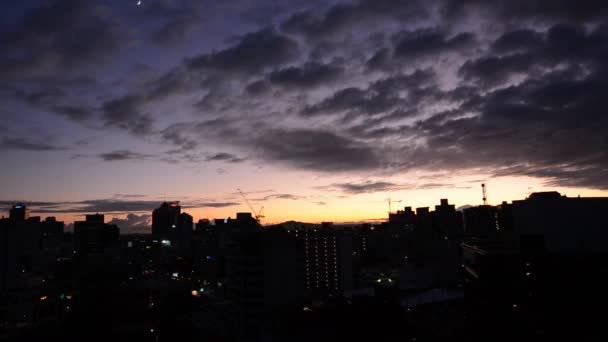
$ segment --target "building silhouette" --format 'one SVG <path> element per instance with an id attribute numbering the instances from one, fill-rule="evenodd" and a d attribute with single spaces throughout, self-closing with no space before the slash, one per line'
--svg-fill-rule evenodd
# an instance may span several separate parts
<path id="1" fill-rule="evenodd" d="M 533 337 L 540 339 L 582 335 L 601 336 L 602 329 L 588 324 L 598 318 L 591 313 L 608 305 L 606 272 L 608 265 L 608 237 L 604 218 L 608 208 L 608 198 L 568 198 L 555 192 L 535 193 L 525 199 L 495 206 L 483 205 L 458 211 L 445 198 L 433 209 L 408 207 L 390 214 L 386 222 L 362 224 L 310 224 L 291 221 L 263 228 L 251 213 L 237 213 L 235 218 L 200 220 L 192 231 L 192 216 L 182 212 L 178 202 L 165 202 L 153 211 L 153 234 L 121 235 L 118 226 L 106 223 L 104 215 L 94 213 L 75 223 L 73 233 L 63 231 L 63 224 L 52 217 L 42 220 L 21 203 L 12 207 L 8 218 L 0 219 L 0 331 L 24 332 L 19 326 L 42 332 L 44 322 L 54 322 L 72 340 L 87 339 L 93 332 L 101 339 L 130 336 L 135 339 L 170 340 L 174 338 L 241 341 L 288 340 L 295 330 L 302 332 L 301 340 L 317 338 L 357 340 L 361 332 L 368 341 L 390 324 L 403 340 L 432 340 L 439 337 L 473 341 L 509 341 Z"/>
<path id="2" fill-rule="evenodd" d="M 30 214 L 30 210 L 26 207 L 26 205 L 22 203 L 18 203 L 18 204 L 13 205 L 9 212 L 9 219 L 13 221 L 14 222 L 21 222 L 25 221 L 29 218 Z"/>
<path id="3" fill-rule="evenodd" d="M 318 294 L 342 293 L 353 288 L 353 267 L 352 260 L 353 244 L 351 235 L 339 228 L 334 227 L 332 223 L 326 222 L 319 225 L 297 225 L 287 228 L 291 235 L 298 243 L 298 252 L 303 263 L 301 264 L 303 279 L 302 287 L 306 292 Z"/>
<path id="4" fill-rule="evenodd" d="M 452 236 L 460 234 L 463 232 L 463 221 L 461 212 L 456 210 L 454 204 L 449 204 L 447 199 L 440 199 L 440 205 L 435 206 L 435 210 L 432 214 L 432 224 L 435 231 L 444 235 L 445 236 Z"/>
<path id="5" fill-rule="evenodd" d="M 105 223 L 104 219 L 104 215 L 100 214 L 85 215 L 85 221 L 76 221 L 74 224 L 74 249 L 75 255 L 79 258 L 94 255 L 100 255 L 110 249 L 119 247 L 119 240 L 120 232 L 118 226 Z"/>
<path id="6" fill-rule="evenodd" d="M 463 209 L 464 227 L 464 234 L 472 236 L 486 236 L 496 232 L 498 228 L 497 217 L 497 208 L 489 205 L 482 205 L 474 207 Z"/>
<path id="7" fill-rule="evenodd" d="M 563 196 L 556 192 L 541 192 L 532 194 L 525 200 L 513 201 L 513 225 L 514 233 L 519 237 L 522 244 L 530 243 L 543 244 L 546 248 L 548 253 L 586 255 L 608 253 L 608 226 L 606 222 L 606 213 L 608 213 L 608 198 L 571 198 Z"/>
<path id="8" fill-rule="evenodd" d="M 165 240 L 176 246 L 177 250 L 180 255 L 191 255 L 191 251 L 194 225 L 192 216 L 186 213 L 181 213 L 181 207 L 178 202 L 163 202 L 159 208 L 154 209 L 152 216 L 152 235 L 159 240 Z"/>
<path id="9" fill-rule="evenodd" d="M 169 240 L 174 237 L 180 222 L 181 207 L 178 202 L 163 202 L 159 208 L 154 209 L 152 216 L 152 233 L 155 237 Z"/>

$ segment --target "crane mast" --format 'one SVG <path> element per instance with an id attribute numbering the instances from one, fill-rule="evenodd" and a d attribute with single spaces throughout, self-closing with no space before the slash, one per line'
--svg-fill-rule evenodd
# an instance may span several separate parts
<path id="1" fill-rule="evenodd" d="M 240 194 L 243 199 L 254 217 L 259 224 L 261 218 L 264 218 L 263 211 L 264 207 L 262 206 L 259 211 L 256 212 L 251 204 L 248 200 L 243 192 L 240 188 L 237 188 L 237 190 Z"/>
<path id="2" fill-rule="evenodd" d="M 388 202 L 388 207 L 389 209 L 388 214 L 390 215 L 392 211 L 391 209 L 392 209 L 391 207 L 392 203 L 399 203 L 403 201 L 401 200 L 393 200 L 389 197 L 386 201 Z"/>

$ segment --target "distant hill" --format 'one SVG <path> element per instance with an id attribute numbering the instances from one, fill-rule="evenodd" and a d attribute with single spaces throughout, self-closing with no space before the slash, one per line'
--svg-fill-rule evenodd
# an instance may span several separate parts
<path id="1" fill-rule="evenodd" d="M 458 211 L 463 211 L 465 209 L 474 207 L 474 205 L 470 205 L 466 204 L 467 205 L 463 205 L 455 209 Z"/>

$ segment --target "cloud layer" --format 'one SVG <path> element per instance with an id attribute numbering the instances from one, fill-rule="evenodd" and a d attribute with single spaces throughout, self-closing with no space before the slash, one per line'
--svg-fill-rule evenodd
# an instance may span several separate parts
<path id="1" fill-rule="evenodd" d="M 102 161 L 146 160 L 194 163 L 222 162 L 233 166 L 254 163 L 321 174 L 344 174 L 363 177 L 402 174 L 413 171 L 472 171 L 498 176 L 517 175 L 539 177 L 552 185 L 608 189 L 608 104 L 605 94 L 608 84 L 608 44 L 607 7 L 601 0 L 568 1 L 396 1 L 378 0 L 294 2 L 291 6 L 274 5 L 269 1 L 237 1 L 221 5 L 197 2 L 147 1 L 142 11 L 72 0 L 33 7 L 1 30 L 0 98 L 35 115 L 42 111 L 67 124 L 113 136 L 124 135 L 149 149 L 102 145 L 103 151 L 75 151 Z M 0 150 L 23 150 L 33 152 L 59 152 L 70 148 L 42 139 L 25 137 L 11 127 L 3 132 Z M 330 186 L 348 193 L 382 191 L 401 186 L 381 180 L 359 184 L 337 183 Z M 208 30 L 223 39 L 200 38 Z M 153 30 L 131 29 L 131 22 Z"/>
<path id="2" fill-rule="evenodd" d="M 124 195 L 114 199 L 101 199 L 77 201 L 53 202 L 28 201 L 20 200 L 0 200 L 0 209 L 7 212 L 15 203 L 24 203 L 36 214 L 71 213 L 71 214 L 86 213 L 112 213 L 117 214 L 148 213 L 159 207 L 163 200 L 155 200 L 130 199 Z M 183 209 L 196 208 L 220 208 L 237 206 L 241 203 L 229 201 L 222 202 L 202 199 L 203 200 L 192 200 L 180 204 Z"/>

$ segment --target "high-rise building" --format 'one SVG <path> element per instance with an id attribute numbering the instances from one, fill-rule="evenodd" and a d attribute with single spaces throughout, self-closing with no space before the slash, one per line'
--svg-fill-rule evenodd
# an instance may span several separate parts
<path id="1" fill-rule="evenodd" d="M 290 232 L 298 242 L 299 253 L 303 262 L 301 266 L 303 270 L 303 289 L 310 293 L 338 293 L 352 289 L 354 280 L 352 256 L 353 248 L 352 236 L 340 229 L 336 229 L 331 223 L 326 222 L 319 225 L 295 227 Z"/>
<path id="2" fill-rule="evenodd" d="M 193 219 L 191 215 L 181 212 L 181 207 L 178 202 L 163 202 L 160 207 L 153 211 L 152 220 L 152 234 L 154 238 L 161 240 L 169 241 L 169 245 L 175 246 L 180 255 L 191 255 L 193 228 Z"/>
<path id="3" fill-rule="evenodd" d="M 513 205 L 509 204 L 505 201 L 503 201 L 502 204 L 496 207 L 496 218 L 497 230 L 505 232 L 513 230 Z"/>
<path id="4" fill-rule="evenodd" d="M 41 232 L 43 236 L 48 236 L 61 237 L 64 232 L 64 222 L 60 221 L 57 221 L 55 217 L 47 217 L 41 224 Z"/>
<path id="5" fill-rule="evenodd" d="M 474 207 L 463 209 L 464 219 L 464 230 L 467 235 L 474 235 L 485 236 L 497 231 L 497 212 L 496 207 L 488 205 L 483 205 Z"/>
<path id="6" fill-rule="evenodd" d="M 13 221 L 17 222 L 21 222 L 25 221 L 29 218 L 30 212 L 30 211 L 26 206 L 26 205 L 22 203 L 18 203 L 18 204 L 13 205 L 9 212 L 9 218 Z"/>
<path id="7" fill-rule="evenodd" d="M 435 206 L 435 210 L 432 214 L 432 221 L 434 230 L 445 235 L 445 236 L 449 236 L 462 233 L 463 224 L 462 213 L 455 210 L 455 205 L 449 204 L 447 199 L 441 199 L 439 206 Z"/>
<path id="8" fill-rule="evenodd" d="M 24 287 L 30 274 L 39 273 L 49 270 L 44 270 L 41 255 L 41 247 L 44 247 L 41 232 L 41 222 L 39 216 L 30 217 L 30 211 L 23 203 L 19 203 L 12 206 L 9 218 L 0 220 L 0 289 L 3 291 Z"/>
<path id="9" fill-rule="evenodd" d="M 174 239 L 176 243 L 179 252 L 183 254 L 184 253 L 190 254 L 193 234 L 193 217 L 187 213 L 180 213 L 178 223 L 176 230 Z"/>
<path id="10" fill-rule="evenodd" d="M 12 225 L 9 219 L 2 218 L 4 219 L 0 219 L 0 293 L 3 293 L 15 285 L 15 279 L 18 269 L 18 253 L 17 246 L 15 242 L 17 238 L 17 229 L 13 223 Z"/>
<path id="11" fill-rule="evenodd" d="M 404 230 L 409 231 L 413 230 L 415 225 L 416 219 L 416 215 L 414 211 L 413 211 L 411 207 L 405 207 L 404 210 L 399 210 L 395 213 L 389 213 L 389 223 L 399 226 L 400 230 Z"/>
<path id="12" fill-rule="evenodd" d="M 226 297 L 234 303 L 238 334 L 245 338 L 259 337 L 262 330 L 285 305 L 293 304 L 299 294 L 298 279 L 298 259 L 296 242 L 284 229 L 270 228 L 263 231 L 255 231 L 247 233 L 239 233 L 226 261 L 227 281 Z"/>
<path id="13" fill-rule="evenodd" d="M 104 215 L 100 214 L 95 214 L 93 215 L 86 215 L 85 221 L 76 221 L 74 224 L 74 245 L 76 256 L 81 257 L 88 255 L 99 254 L 103 254 L 106 249 L 120 245 L 119 244 L 119 228 L 115 225 L 104 223 Z"/>
<path id="14" fill-rule="evenodd" d="M 163 202 L 160 207 L 154 210 L 152 216 L 152 235 L 158 238 L 170 239 L 174 236 L 179 224 L 181 209 L 179 202 Z"/>
<path id="15" fill-rule="evenodd" d="M 513 226 L 515 234 L 520 237 L 521 248 L 530 250 L 536 248 L 546 249 L 546 253 L 557 254 L 598 254 L 608 252 L 608 231 L 606 224 L 606 213 L 608 213 L 608 198 L 571 198 L 561 195 L 557 192 L 542 192 L 531 194 L 526 200 L 513 201 Z"/>

